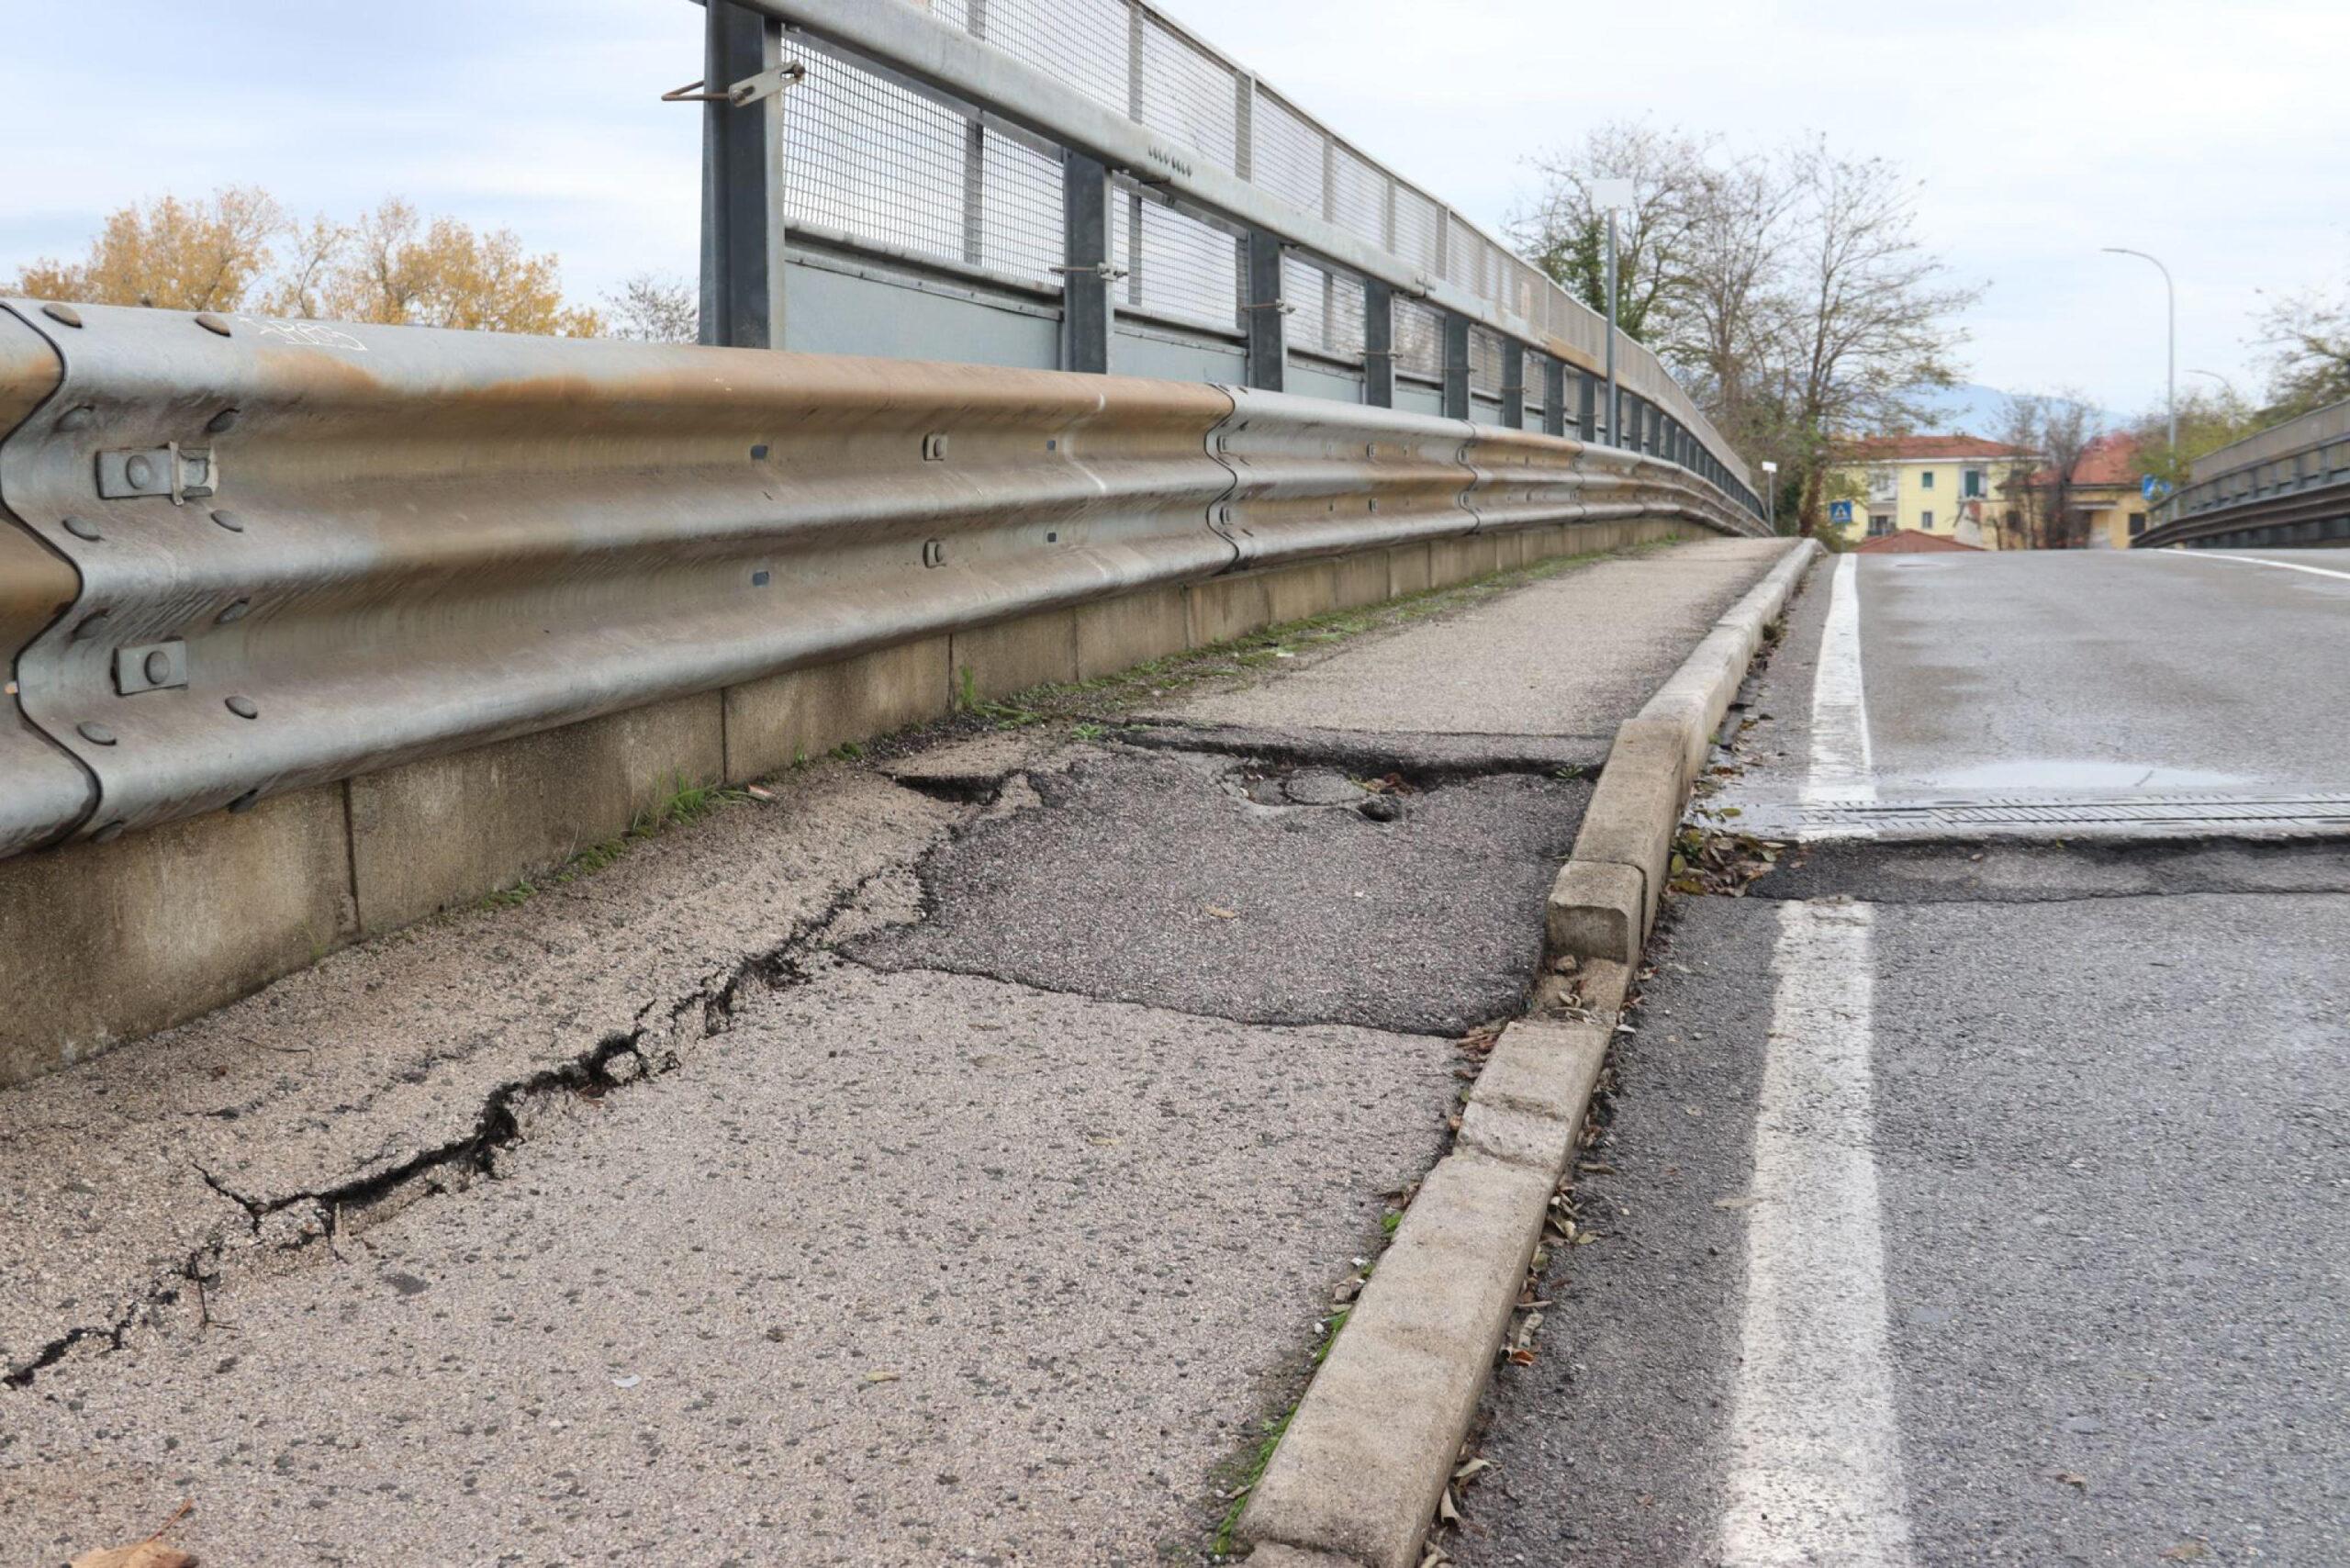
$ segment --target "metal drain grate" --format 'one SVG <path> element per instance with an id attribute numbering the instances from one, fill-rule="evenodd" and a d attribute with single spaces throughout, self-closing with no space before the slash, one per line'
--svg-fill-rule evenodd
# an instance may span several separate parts
<path id="1" fill-rule="evenodd" d="M 2350 793 L 2325 792 L 2278 796 L 2202 794 L 1983 798 L 1746 806 L 1742 826 L 1748 832 L 1796 837 L 1876 836 L 1938 836 L 1959 831 L 2005 828 L 2076 833 L 2175 833 L 2261 826 L 2306 832 L 2350 830 Z"/>

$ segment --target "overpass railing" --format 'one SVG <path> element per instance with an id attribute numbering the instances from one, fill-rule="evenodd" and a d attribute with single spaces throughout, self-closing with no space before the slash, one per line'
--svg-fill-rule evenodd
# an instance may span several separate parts
<path id="1" fill-rule="evenodd" d="M 0 856 L 67 838 L 117 835 L 346 778 L 933 636 L 1254 568 L 1578 522 L 1673 518 L 1729 533 L 1760 532 L 1755 520 L 1687 469 L 1659 457 L 1423 413 L 1191 382 L 881 359 L 294 321 L 17 300 L 0 301 L 0 622 L 9 700 L 0 709 Z"/>
<path id="2" fill-rule="evenodd" d="M 1143 0 L 708 0 L 707 89 L 744 88 L 706 103 L 703 341 L 1220 382 L 1526 429 L 1631 449 L 1679 464 L 1760 516 L 1747 467 L 1647 347 L 1618 338 L 1621 430 L 1607 428 L 1605 320 L 1462 215 L 1385 167 Z"/>
<path id="3" fill-rule="evenodd" d="M 2350 400 L 2273 426 L 2198 460 L 2189 484 L 2168 500 L 2159 521 L 2136 542 L 2140 548 L 2176 545 L 2220 548 L 2350 545 Z"/>

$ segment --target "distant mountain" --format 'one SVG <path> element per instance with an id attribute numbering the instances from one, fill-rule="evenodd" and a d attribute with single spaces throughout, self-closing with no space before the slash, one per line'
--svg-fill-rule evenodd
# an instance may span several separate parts
<path id="1" fill-rule="evenodd" d="M 1926 389 L 1918 394 L 1918 401 L 1929 411 L 1919 433 L 1970 435 L 1997 441 L 2008 418 L 2008 392 L 1974 383 L 1962 383 L 1947 388 Z M 2117 422 L 2106 410 L 2091 409 L 2102 428 L 2113 429 Z"/>

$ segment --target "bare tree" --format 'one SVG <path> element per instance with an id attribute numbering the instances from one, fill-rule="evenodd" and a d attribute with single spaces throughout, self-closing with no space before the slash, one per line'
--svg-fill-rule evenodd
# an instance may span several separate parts
<path id="1" fill-rule="evenodd" d="M 699 297 L 696 286 L 681 279 L 641 272 L 624 280 L 619 292 L 604 296 L 605 335 L 615 338 L 655 342 L 689 343 L 699 341 Z"/>
<path id="2" fill-rule="evenodd" d="M 1923 417 L 1915 397 L 1921 388 L 1950 385 L 1955 378 L 1950 354 L 1964 335 L 1948 319 L 1980 297 L 1980 289 L 1948 283 L 1945 265 L 1926 252 L 1916 236 L 1908 180 L 1883 159 L 1841 159 L 1817 142 L 1795 154 L 1799 237 L 1790 262 L 1785 315 L 1776 327 L 1786 418 L 1804 480 L 1799 508 L 1801 532 L 1815 532 L 1821 522 L 1828 450 L 1841 432 L 1906 428 Z"/>
<path id="3" fill-rule="evenodd" d="M 1619 240 L 1619 317 L 1628 333 L 1653 345 L 1728 441 L 1750 458 L 1776 460 L 1790 518 L 1814 532 L 1823 514 L 1835 444 L 1850 436 L 1903 429 L 1923 418 L 1915 395 L 1955 379 L 1951 354 L 1964 337 L 1949 319 L 1980 295 L 1956 284 L 1917 238 L 1908 180 L 1884 161 L 1842 159 L 1816 140 L 1773 154 L 1731 159 L 1715 143 L 1639 123 L 1602 126 L 1580 146 L 1539 161 L 1546 193 L 1513 231 L 1539 265 L 1595 309 L 1604 309 L 1604 221 L 1589 195 L 1598 178 L 1631 179 L 1638 205 Z"/>
<path id="4" fill-rule="evenodd" d="M 1996 487 L 2005 511 L 2002 543 L 2007 548 L 2077 549 L 2087 544 L 2088 516 L 2074 500 L 2082 465 L 2103 433 L 2101 420 L 2080 394 L 2068 391 L 2051 396 L 2010 396 L 2002 430 L 2003 442 L 2031 455 L 2031 460 L 2012 465 Z"/>
<path id="5" fill-rule="evenodd" d="M 2260 342 L 2266 347 L 2273 418 L 2288 418 L 2350 397 L 2350 295 L 2337 297 L 2328 291 L 2313 290 L 2273 298 L 2259 320 Z"/>
<path id="6" fill-rule="evenodd" d="M 1708 148 L 1680 131 L 1630 120 L 1595 127 L 1581 146 L 1533 160 L 1544 182 L 1541 196 L 1508 226 L 1521 251 L 1563 288 L 1603 315 L 1606 312 L 1606 217 L 1592 198 L 1594 183 L 1613 178 L 1631 181 L 1635 206 L 1617 221 L 1617 315 L 1619 329 L 1633 341 L 1652 342 L 1652 316 L 1671 312 L 1689 238 L 1707 203 Z"/>

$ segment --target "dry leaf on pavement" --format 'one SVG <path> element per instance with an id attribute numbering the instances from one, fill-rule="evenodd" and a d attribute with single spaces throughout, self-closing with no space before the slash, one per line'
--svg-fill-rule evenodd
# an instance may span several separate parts
<path id="1" fill-rule="evenodd" d="M 185 1502 L 147 1539 L 128 1546 L 93 1551 L 72 1559 L 67 1568 L 196 1568 L 198 1561 L 194 1555 L 162 1543 L 161 1538 L 193 1510 L 193 1503 Z"/>

